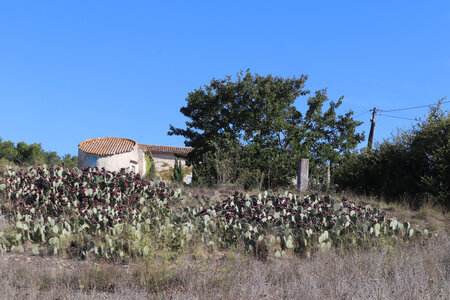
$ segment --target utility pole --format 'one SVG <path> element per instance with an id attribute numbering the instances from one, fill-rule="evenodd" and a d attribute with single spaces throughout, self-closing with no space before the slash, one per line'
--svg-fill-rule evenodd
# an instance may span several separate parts
<path id="1" fill-rule="evenodd" d="M 373 110 L 373 114 L 371 120 L 371 126 L 368 141 L 368 147 L 371 151 L 372 150 L 373 140 L 374 133 L 375 127 L 375 121 L 376 111 L 376 107 L 374 107 Z"/>

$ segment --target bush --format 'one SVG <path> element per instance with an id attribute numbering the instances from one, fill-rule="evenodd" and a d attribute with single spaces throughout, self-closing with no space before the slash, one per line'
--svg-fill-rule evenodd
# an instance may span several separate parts
<path id="1" fill-rule="evenodd" d="M 176 158 L 175 159 L 175 163 L 173 171 L 172 180 L 172 181 L 180 183 L 184 182 L 183 181 L 183 169 L 180 161 Z"/>
<path id="2" fill-rule="evenodd" d="M 450 162 L 450 114 L 444 112 L 438 107 L 432 107 L 426 119 L 409 130 L 399 131 L 395 137 L 382 143 L 372 151 L 365 149 L 361 152 L 348 155 L 342 164 L 335 169 L 333 179 L 340 189 L 351 189 L 358 193 L 373 194 L 384 197 L 389 201 L 397 201 L 401 199 L 411 199 L 410 205 L 417 208 L 426 202 L 442 206 L 446 209 L 450 208 L 450 174 L 449 170 Z"/>
<path id="3" fill-rule="evenodd" d="M 11 167 L 14 167 L 15 165 L 14 163 L 10 161 L 5 158 L 0 158 L 0 172 L 1 172 L 5 171 Z"/>
<path id="4" fill-rule="evenodd" d="M 145 154 L 146 166 L 146 178 L 153 179 L 151 178 L 156 178 L 156 169 L 154 161 L 152 157 L 151 157 L 147 154 Z"/>

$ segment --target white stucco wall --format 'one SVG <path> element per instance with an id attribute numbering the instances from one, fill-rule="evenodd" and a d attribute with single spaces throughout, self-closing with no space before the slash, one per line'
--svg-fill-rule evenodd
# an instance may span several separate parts
<path id="1" fill-rule="evenodd" d="M 142 176 L 144 176 L 146 172 L 146 163 L 147 165 L 145 158 L 145 154 L 142 149 L 137 148 L 136 150 L 138 159 L 138 167 L 137 172 Z"/>
<path id="2" fill-rule="evenodd" d="M 155 167 L 157 174 L 161 171 L 173 169 L 175 164 L 175 156 L 174 154 L 154 153 L 153 155 L 152 153 L 153 160 L 155 164 Z M 192 176 L 191 172 L 188 172 L 184 174 L 184 182 L 186 183 L 190 183 Z M 183 167 L 186 166 L 185 159 L 182 157 L 177 157 Z"/>
<path id="3" fill-rule="evenodd" d="M 129 168 L 131 169 L 134 165 L 135 172 L 145 176 L 146 164 L 143 152 L 135 147 L 136 148 L 132 151 L 124 153 L 112 155 L 105 155 L 103 156 L 86 153 L 79 149 L 78 154 L 78 168 L 84 168 L 89 167 L 89 161 L 96 160 L 95 167 L 100 168 L 104 168 L 109 171 L 118 171 L 123 168 Z"/>
<path id="4" fill-rule="evenodd" d="M 155 165 L 155 167 L 157 171 L 166 170 L 174 167 L 175 163 L 175 156 L 174 154 L 154 153 L 152 155 Z M 185 166 L 185 159 L 183 158 L 179 158 L 177 159 L 181 162 L 182 166 Z"/>

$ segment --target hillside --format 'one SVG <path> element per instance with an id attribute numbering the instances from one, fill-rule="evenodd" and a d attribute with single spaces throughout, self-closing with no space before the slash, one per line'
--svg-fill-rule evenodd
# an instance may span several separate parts
<path id="1" fill-rule="evenodd" d="M 150 298 L 193 299 L 225 298 L 276 299 L 280 298 L 335 299 L 387 298 L 410 299 L 447 299 L 450 294 L 450 244 L 448 215 L 429 207 L 414 211 L 400 205 L 378 202 L 373 199 L 353 196 L 296 195 L 271 191 L 247 194 L 225 189 L 214 190 L 172 187 L 162 182 L 147 182 L 131 174 L 57 168 L 30 168 L 2 174 L 0 182 L 2 215 L 0 219 L 0 242 L 3 252 L 0 256 L 0 287 L 5 298 L 20 299 L 54 298 L 63 299 L 146 299 Z"/>

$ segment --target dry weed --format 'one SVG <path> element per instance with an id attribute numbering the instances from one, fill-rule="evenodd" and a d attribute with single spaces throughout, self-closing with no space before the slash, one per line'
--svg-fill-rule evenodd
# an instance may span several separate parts
<path id="1" fill-rule="evenodd" d="M 135 261 L 127 265 L 97 261 L 81 261 L 8 254 L 0 255 L 0 287 L 2 299 L 146 299 L 150 298 L 191 299 L 336 299 L 450 299 L 450 237 L 441 235 L 428 242 L 400 248 L 388 248 L 382 251 L 378 250 L 358 251 L 342 255 L 332 252 L 321 254 L 309 259 L 292 256 L 280 260 L 270 259 L 263 261 L 233 253 L 226 253 L 220 257 L 194 260 L 189 255 L 170 265 L 155 262 Z"/>

